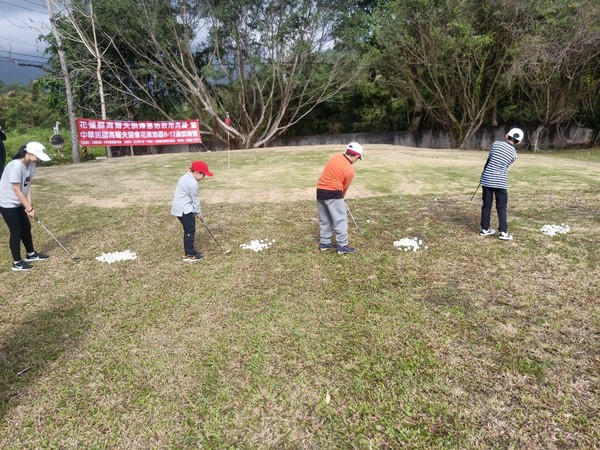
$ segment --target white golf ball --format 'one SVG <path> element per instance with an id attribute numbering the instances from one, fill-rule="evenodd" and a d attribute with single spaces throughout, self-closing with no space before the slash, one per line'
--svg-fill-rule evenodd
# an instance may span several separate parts
<path id="1" fill-rule="evenodd" d="M 104 253 L 95 259 L 101 262 L 106 262 L 109 264 L 120 261 L 127 260 L 133 260 L 137 259 L 137 255 L 129 250 L 127 250 L 120 252 Z"/>
<path id="2" fill-rule="evenodd" d="M 403 238 L 397 241 L 394 241 L 393 245 L 400 250 L 408 251 L 411 250 L 414 252 L 418 251 L 422 247 L 423 241 L 416 238 Z"/>
<path id="3" fill-rule="evenodd" d="M 254 252 L 262 251 L 270 247 L 276 240 L 270 240 L 266 238 L 261 240 L 255 239 L 252 240 L 248 243 L 240 244 L 241 249 L 251 250 Z"/>
<path id="4" fill-rule="evenodd" d="M 563 224 L 559 225 L 549 224 L 548 225 L 544 225 L 540 230 L 544 234 L 550 236 L 554 236 L 558 234 L 565 234 L 569 232 L 570 232 L 570 227 L 567 225 Z"/>

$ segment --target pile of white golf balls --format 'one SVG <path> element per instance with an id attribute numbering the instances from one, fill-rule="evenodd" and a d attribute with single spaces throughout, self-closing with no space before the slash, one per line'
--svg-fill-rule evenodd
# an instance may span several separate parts
<path id="1" fill-rule="evenodd" d="M 423 242 L 416 237 L 414 238 L 403 238 L 399 240 L 394 242 L 393 244 L 397 249 L 407 251 L 411 250 L 415 252 L 421 248 L 428 249 L 428 246 L 423 246 Z"/>
<path id="2" fill-rule="evenodd" d="M 129 250 L 125 250 L 120 252 L 104 253 L 95 259 L 101 262 L 106 262 L 110 264 L 116 262 L 127 260 L 133 260 L 137 259 L 137 255 Z"/>
<path id="3" fill-rule="evenodd" d="M 262 251 L 269 248 L 271 246 L 277 241 L 273 240 L 265 239 L 260 240 L 256 239 L 252 240 L 248 243 L 241 244 L 240 247 L 245 250 L 251 250 L 255 252 Z"/>
<path id="4" fill-rule="evenodd" d="M 547 224 L 549 225 L 544 225 L 541 229 L 542 233 L 549 236 L 554 236 L 558 234 L 565 234 L 569 232 L 570 231 L 570 227 L 569 226 L 564 224 L 559 225 L 551 224 Z"/>

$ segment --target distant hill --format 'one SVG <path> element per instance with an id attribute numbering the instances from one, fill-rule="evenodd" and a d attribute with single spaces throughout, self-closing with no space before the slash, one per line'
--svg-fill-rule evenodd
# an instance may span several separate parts
<path id="1" fill-rule="evenodd" d="M 11 62 L 0 60 L 0 80 L 5 84 L 19 83 L 26 85 L 32 81 L 46 74 L 45 72 L 39 69 L 31 67 L 25 67 L 19 66 Z"/>

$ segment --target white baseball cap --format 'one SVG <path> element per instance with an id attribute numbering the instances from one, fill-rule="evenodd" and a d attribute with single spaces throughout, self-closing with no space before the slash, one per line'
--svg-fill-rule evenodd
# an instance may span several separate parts
<path id="1" fill-rule="evenodd" d="M 346 151 L 351 154 L 352 154 L 359 157 L 358 158 L 362 160 L 362 158 L 364 151 L 362 145 L 356 142 L 352 142 L 348 144 Z"/>
<path id="2" fill-rule="evenodd" d="M 515 141 L 520 142 L 524 139 L 525 134 L 521 129 L 517 128 L 512 128 L 507 134 L 507 136 L 511 138 Z"/>
<path id="3" fill-rule="evenodd" d="M 35 156 L 42 161 L 49 161 L 52 159 L 46 154 L 46 150 L 44 145 L 38 142 L 29 142 L 25 148 L 26 152 L 31 154 Z"/>

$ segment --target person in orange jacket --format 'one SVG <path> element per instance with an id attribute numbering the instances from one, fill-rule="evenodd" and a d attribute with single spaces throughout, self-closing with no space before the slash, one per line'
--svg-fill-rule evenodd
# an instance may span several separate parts
<path id="1" fill-rule="evenodd" d="M 336 249 L 338 254 L 351 254 L 356 252 L 355 248 L 348 245 L 348 231 L 347 210 L 344 198 L 355 175 L 353 165 L 356 161 L 361 160 L 364 153 L 363 147 L 358 142 L 350 142 L 347 147 L 345 153 L 340 153 L 333 156 L 326 165 L 318 181 L 316 194 L 320 228 L 320 251 Z M 335 233 L 336 243 L 332 243 L 333 232 Z"/>

